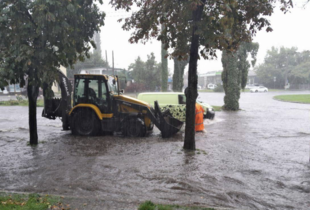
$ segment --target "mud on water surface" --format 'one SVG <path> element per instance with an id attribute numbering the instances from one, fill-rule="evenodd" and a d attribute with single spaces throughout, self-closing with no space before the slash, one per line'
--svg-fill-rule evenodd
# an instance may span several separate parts
<path id="1" fill-rule="evenodd" d="M 139 203 L 148 200 L 159 203 L 230 207 L 238 209 L 310 209 L 310 169 L 309 160 L 310 126 L 309 105 L 279 102 L 272 99 L 276 93 L 242 93 L 240 101 L 241 112 L 217 112 L 214 121 L 205 120 L 207 134 L 200 133 L 196 135 L 197 152 L 186 152 L 182 150 L 184 134 L 184 130 L 169 139 L 162 139 L 157 128 L 147 137 L 138 139 L 126 138 L 120 135 L 108 136 L 86 137 L 73 136 L 70 132 L 61 131 L 61 122 L 48 120 L 40 117 L 42 109 L 38 107 L 38 127 L 40 143 L 37 147 L 27 146 L 28 138 L 28 107 L 0 107 L 0 190 L 24 192 L 33 192 L 74 196 L 94 197 L 117 202 Z M 223 105 L 223 93 L 200 93 L 200 97 L 213 105 Z"/>

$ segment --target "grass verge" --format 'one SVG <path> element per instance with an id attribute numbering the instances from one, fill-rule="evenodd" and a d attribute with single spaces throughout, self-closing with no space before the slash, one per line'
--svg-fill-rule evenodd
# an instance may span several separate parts
<path id="1" fill-rule="evenodd" d="M 68 210 L 69 205 L 65 207 L 61 202 L 60 203 L 61 199 L 60 197 L 45 195 L 47 196 L 42 196 L 38 194 L 31 194 L 27 195 L 23 194 L 14 194 L 0 193 L 0 209 L 3 210 L 45 210 L 49 209 L 56 210 Z"/>
<path id="2" fill-rule="evenodd" d="M 176 205 L 169 205 L 155 204 L 150 201 L 147 201 L 139 205 L 138 210 L 216 210 L 213 208 L 195 207 L 188 207 Z"/>
<path id="3" fill-rule="evenodd" d="M 15 100 L 10 100 L 6 101 L 0 101 L 0 106 L 28 106 L 29 102 L 28 104 L 28 100 L 19 100 L 21 101 Z M 44 106 L 44 102 L 43 99 L 39 99 L 38 101 L 37 99 L 37 107 L 42 107 Z"/>
<path id="4" fill-rule="evenodd" d="M 214 111 L 222 111 L 222 106 L 216 106 L 210 105 L 213 107 Z"/>
<path id="5" fill-rule="evenodd" d="M 301 103 L 310 104 L 310 94 L 303 94 L 299 95 L 281 95 L 275 96 L 273 97 L 276 101 L 277 100 L 288 102 Z"/>

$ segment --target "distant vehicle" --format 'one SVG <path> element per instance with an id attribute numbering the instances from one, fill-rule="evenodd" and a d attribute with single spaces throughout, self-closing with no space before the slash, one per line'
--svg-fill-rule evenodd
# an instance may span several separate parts
<path id="1" fill-rule="evenodd" d="M 252 88 L 251 87 L 250 92 L 268 92 L 268 88 L 267 88 L 263 86 L 256 86 Z"/>
<path id="2" fill-rule="evenodd" d="M 183 92 L 144 92 L 144 93 L 140 93 L 137 98 L 142 101 L 144 101 L 150 104 L 154 104 L 154 100 L 155 102 L 157 100 L 160 107 L 162 111 L 163 112 L 169 109 L 169 110 L 173 117 L 183 122 L 185 122 L 186 112 L 186 98 Z M 213 107 L 205 102 L 200 100 L 196 100 L 196 102 L 200 104 L 203 108 L 205 110 L 204 113 L 204 118 L 211 119 L 211 120 L 214 118 L 215 114 Z"/>
<path id="3" fill-rule="evenodd" d="M 214 90 L 217 86 L 218 85 L 213 84 L 209 83 L 211 84 L 208 84 L 207 88 L 210 89 Z"/>
<path id="4" fill-rule="evenodd" d="M 3 93 L 4 94 L 8 94 L 9 93 L 6 88 L 2 91 Z"/>

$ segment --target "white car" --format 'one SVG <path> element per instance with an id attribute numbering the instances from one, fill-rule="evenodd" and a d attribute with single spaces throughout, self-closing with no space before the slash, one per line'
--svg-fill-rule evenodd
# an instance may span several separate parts
<path id="1" fill-rule="evenodd" d="M 250 92 L 268 92 L 268 88 L 267 88 L 263 86 L 257 86 L 252 88 L 251 87 Z"/>
<path id="2" fill-rule="evenodd" d="M 212 84 L 208 84 L 207 88 L 210 89 L 214 90 L 217 86 L 218 85 Z"/>

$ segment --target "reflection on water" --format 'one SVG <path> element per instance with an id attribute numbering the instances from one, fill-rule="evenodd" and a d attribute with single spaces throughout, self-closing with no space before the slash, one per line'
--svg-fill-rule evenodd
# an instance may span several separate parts
<path id="1" fill-rule="evenodd" d="M 215 206 L 230 207 L 240 209 L 310 209 L 309 195 L 310 191 L 309 138 L 309 109 L 307 105 L 285 103 L 272 100 L 272 93 L 262 94 L 242 93 L 240 105 L 243 111 L 235 112 L 218 112 L 214 121 L 205 121 L 207 134 L 200 133 L 196 135 L 196 145 L 199 150 L 192 152 L 182 151 L 184 133 L 179 133 L 169 139 L 162 139 L 157 129 L 146 138 L 126 138 L 120 135 L 88 137 L 72 136 L 68 131 L 61 131 L 61 124 L 59 120 L 51 121 L 38 117 L 40 144 L 36 147 L 27 146 L 28 137 L 26 108 L 20 107 L 0 107 L 0 119 L 10 118 L 7 122 L 0 121 L 0 180 L 0 188 L 6 190 L 49 193 L 77 196 L 94 196 L 108 200 L 134 202 L 149 200 L 162 203 L 171 203 L 204 206 Z M 221 105 L 221 94 L 199 94 L 209 101 L 214 101 L 213 105 Z M 13 113 L 8 118 L 6 113 Z"/>

